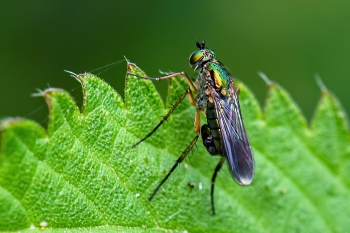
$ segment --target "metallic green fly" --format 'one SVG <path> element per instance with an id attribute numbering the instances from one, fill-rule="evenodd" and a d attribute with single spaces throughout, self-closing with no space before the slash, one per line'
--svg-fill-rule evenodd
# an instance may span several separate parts
<path id="1" fill-rule="evenodd" d="M 202 43 L 195 42 L 199 50 L 192 53 L 189 59 L 190 65 L 199 74 L 194 84 L 185 72 L 169 73 L 165 76 L 154 78 L 137 76 L 133 74 L 129 74 L 139 78 L 158 81 L 175 77 L 183 77 L 188 82 L 189 87 L 181 96 L 161 121 L 151 132 L 138 142 L 131 147 L 134 147 L 152 135 L 167 119 L 185 97 L 188 95 L 190 103 L 196 107 L 194 126 L 196 135 L 181 155 L 165 177 L 154 190 L 149 199 L 151 201 L 160 188 L 179 164 L 185 159 L 187 155 L 196 143 L 201 134 L 203 144 L 211 155 L 218 155 L 222 157 L 215 169 L 212 177 L 211 192 L 211 205 L 213 214 L 215 214 L 214 201 L 214 186 L 218 171 L 219 171 L 226 160 L 230 172 L 235 181 L 241 185 L 250 185 L 254 176 L 254 161 L 252 152 L 243 122 L 237 93 L 231 76 L 226 67 L 220 62 L 216 58 L 214 51 L 206 48 L 204 40 Z M 200 127 L 200 112 L 204 113 L 208 123 Z M 196 93 L 196 98 L 192 95 Z"/>

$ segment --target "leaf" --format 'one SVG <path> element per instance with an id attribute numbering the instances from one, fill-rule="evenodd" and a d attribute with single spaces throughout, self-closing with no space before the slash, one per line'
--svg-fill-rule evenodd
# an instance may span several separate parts
<path id="1" fill-rule="evenodd" d="M 193 130 L 194 107 L 184 100 L 166 122 L 149 138 L 134 149 L 129 148 L 152 130 L 166 113 L 162 101 L 151 82 L 130 76 L 126 79 L 125 101 L 108 85 L 94 75 L 77 75 L 77 80 L 82 84 L 84 101 L 81 112 L 67 92 L 59 89 L 48 89 L 41 93 L 49 107 L 50 117 L 47 131 L 36 123 L 25 119 L 10 118 L 2 120 L 0 154 L 0 231 L 30 231 L 42 229 L 59 232 L 68 230 L 72 231 L 165 232 L 346 232 L 350 226 L 350 147 L 349 127 L 345 114 L 336 98 L 328 91 L 324 89 L 312 123 L 310 127 L 288 94 L 276 84 L 269 83 L 269 95 L 263 113 L 254 96 L 243 84 L 239 82 L 242 113 L 254 152 L 256 163 L 255 179 L 252 185 L 243 187 L 234 183 L 226 167 L 219 173 L 215 190 L 216 216 L 211 215 L 210 198 L 210 180 L 219 157 L 210 156 L 200 142 L 184 162 L 178 167 L 151 202 L 146 200 L 195 134 Z M 171 80 L 166 107 L 170 107 L 186 89 L 185 81 L 179 78 Z M 139 75 L 146 75 L 136 65 L 128 63 L 129 71 Z M 188 186 L 189 181 L 196 185 L 192 188 Z"/>

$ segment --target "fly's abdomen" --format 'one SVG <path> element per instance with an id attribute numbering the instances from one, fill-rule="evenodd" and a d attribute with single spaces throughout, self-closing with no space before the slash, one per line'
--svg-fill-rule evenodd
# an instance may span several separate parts
<path id="1" fill-rule="evenodd" d="M 220 128 L 214 104 L 209 102 L 208 100 L 206 112 L 207 124 L 202 126 L 201 129 L 201 134 L 204 146 L 207 148 L 208 152 L 212 155 L 223 155 L 223 150 L 222 152 L 223 144 Z"/>

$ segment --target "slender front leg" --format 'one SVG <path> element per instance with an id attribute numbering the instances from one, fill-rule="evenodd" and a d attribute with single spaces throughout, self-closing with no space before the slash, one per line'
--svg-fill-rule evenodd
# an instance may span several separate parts
<path id="1" fill-rule="evenodd" d="M 216 167 L 214 171 L 214 173 L 212 177 L 211 190 L 211 203 L 212 211 L 213 215 L 215 215 L 214 198 L 214 188 L 215 182 L 217 175 L 217 174 L 220 170 L 226 159 L 225 157 L 222 157 Z"/>
<path id="2" fill-rule="evenodd" d="M 167 174 L 155 189 L 152 194 L 148 199 L 150 202 L 156 194 L 159 190 L 159 189 L 165 182 L 169 177 L 171 174 L 175 169 L 186 157 L 196 143 L 200 134 L 200 114 L 198 109 L 197 109 L 195 117 L 194 126 L 195 132 L 196 130 L 196 135 L 192 140 L 185 150 L 177 160 L 173 166 Z"/>
<path id="3" fill-rule="evenodd" d="M 172 107 L 169 111 L 157 125 L 152 131 L 139 141 L 130 147 L 133 148 L 138 145 L 149 137 L 164 123 L 173 112 L 179 104 L 180 104 L 187 94 L 189 94 L 190 97 L 191 95 L 190 99 L 193 98 L 191 91 L 190 89 L 187 89 L 180 97 Z"/>
<path id="4" fill-rule="evenodd" d="M 152 80 L 159 81 L 172 78 L 177 76 L 181 76 L 184 77 L 189 86 L 191 91 L 195 94 L 199 93 L 197 89 L 191 80 L 185 72 L 170 73 L 170 74 L 160 77 L 145 77 L 141 76 L 128 72 L 126 73 L 129 75 L 135 76 L 135 77 L 144 79 L 148 80 Z"/>

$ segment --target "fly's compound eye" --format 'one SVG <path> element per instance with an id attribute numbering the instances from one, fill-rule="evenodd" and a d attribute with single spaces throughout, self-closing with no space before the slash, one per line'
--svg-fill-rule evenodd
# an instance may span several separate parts
<path id="1" fill-rule="evenodd" d="M 190 56 L 189 60 L 190 62 L 190 66 L 193 67 L 198 66 L 198 63 L 203 60 L 204 55 L 202 51 L 200 50 L 193 52 Z"/>
<path id="2" fill-rule="evenodd" d="M 214 51 L 207 49 L 202 49 L 204 50 L 199 50 L 192 53 L 189 60 L 190 60 L 190 66 L 195 69 L 199 67 L 203 64 L 208 62 L 214 59 L 215 59 L 215 55 Z"/>

